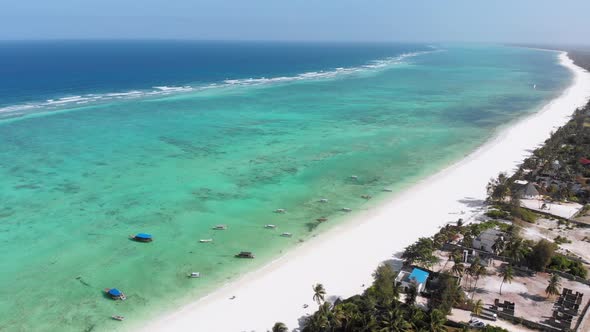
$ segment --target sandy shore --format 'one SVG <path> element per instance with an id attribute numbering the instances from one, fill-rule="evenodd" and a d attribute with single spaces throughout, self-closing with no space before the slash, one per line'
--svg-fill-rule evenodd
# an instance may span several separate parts
<path id="1" fill-rule="evenodd" d="M 485 196 L 485 186 L 489 179 L 502 171 L 512 171 L 531 150 L 543 142 L 555 128 L 566 123 L 575 108 L 584 105 L 590 94 L 590 74 L 574 64 L 563 52 L 559 57 L 561 63 L 575 73 L 572 85 L 559 97 L 548 104 L 541 110 L 504 130 L 493 139 L 459 162 L 403 191 L 379 206 L 368 211 L 357 214 L 348 221 L 291 251 L 279 259 L 231 284 L 225 286 L 211 294 L 172 313 L 159 318 L 141 328 L 148 331 L 268 331 L 277 320 L 283 322 L 292 329 L 297 327 L 299 318 L 317 309 L 312 300 L 312 284 L 320 282 L 324 284 L 329 298 L 335 296 L 347 297 L 363 291 L 362 285 L 372 282 L 371 275 L 380 262 L 388 259 L 421 236 L 429 236 L 435 233 L 440 226 L 460 218 L 467 220 L 476 212 Z M 307 309 L 302 308 L 304 304 L 310 304 Z"/>

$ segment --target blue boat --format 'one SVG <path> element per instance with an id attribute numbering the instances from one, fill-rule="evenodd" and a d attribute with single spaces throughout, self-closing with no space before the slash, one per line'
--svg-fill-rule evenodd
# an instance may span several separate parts
<path id="1" fill-rule="evenodd" d="M 108 297 L 109 296 L 111 299 L 116 300 L 126 300 L 126 298 L 125 294 L 116 288 L 112 288 L 110 289 L 108 288 L 104 290 Z"/>
<path id="2" fill-rule="evenodd" d="M 152 236 L 151 234 L 143 233 L 139 233 L 133 236 L 130 236 L 131 239 L 140 242 L 152 242 L 153 240 Z"/>

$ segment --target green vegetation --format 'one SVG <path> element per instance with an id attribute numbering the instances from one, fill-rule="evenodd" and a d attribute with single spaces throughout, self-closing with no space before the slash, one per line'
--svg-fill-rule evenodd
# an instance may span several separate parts
<path id="1" fill-rule="evenodd" d="M 288 330 L 287 326 L 283 323 L 281 322 L 277 322 L 272 328 L 272 332 L 288 332 Z"/>
<path id="2" fill-rule="evenodd" d="M 489 211 L 485 213 L 485 215 L 493 219 L 503 219 L 510 220 L 511 218 L 511 216 L 509 212 L 503 210 L 499 210 L 495 209 L 493 210 L 489 210 Z"/>
<path id="3" fill-rule="evenodd" d="M 548 298 L 559 294 L 561 285 L 560 282 L 560 277 L 556 274 L 552 274 L 547 287 L 545 290 L 545 294 L 546 293 Z"/>
<path id="4" fill-rule="evenodd" d="M 501 272 L 500 276 L 502 277 L 502 282 L 500 288 L 500 292 L 499 290 L 500 296 L 502 293 L 502 287 L 505 282 L 509 283 L 509 285 L 512 281 L 514 277 L 513 274 L 513 269 L 511 265 L 509 265 Z"/>
<path id="5" fill-rule="evenodd" d="M 408 265 L 415 264 L 425 267 L 429 267 L 433 265 L 438 262 L 438 258 L 434 256 L 434 252 L 436 249 L 433 239 L 429 238 L 420 238 L 417 242 L 407 247 L 402 255 L 402 260 L 403 258 Z"/>
<path id="6" fill-rule="evenodd" d="M 557 246 L 553 243 L 543 239 L 537 242 L 530 253 L 527 258 L 528 266 L 537 271 L 543 271 L 545 268 L 551 261 L 555 252 Z"/>
<path id="7" fill-rule="evenodd" d="M 374 279 L 373 284 L 365 290 L 363 294 L 354 296 L 344 300 L 338 300 L 333 305 L 320 299 L 326 292 L 321 286 L 322 293 L 316 284 L 313 288 L 313 299 L 322 303 L 318 311 L 308 317 L 304 323 L 303 332 L 314 332 L 383 331 L 446 331 L 446 310 L 442 304 L 426 312 L 412 304 L 398 302 L 400 288 L 395 283 L 395 274 L 391 266 L 384 264 L 377 268 L 373 275 Z M 443 278 L 441 295 L 438 299 L 450 299 L 450 302 L 446 300 L 439 302 L 453 303 L 460 290 L 452 277 L 448 279 Z M 315 296 L 320 293 L 324 294 L 321 296 Z M 447 286 L 450 290 L 444 290 Z"/>
<path id="8" fill-rule="evenodd" d="M 561 236 L 558 236 L 554 238 L 554 242 L 558 245 L 566 243 L 572 243 L 572 241 L 566 238 Z"/>
<path id="9" fill-rule="evenodd" d="M 531 211 L 524 208 L 515 206 L 511 206 L 510 212 L 514 218 L 518 218 L 525 221 L 530 223 L 534 223 L 537 219 L 537 214 Z"/>
<path id="10" fill-rule="evenodd" d="M 547 268 L 554 270 L 562 271 L 570 274 L 576 276 L 583 278 L 586 278 L 588 274 L 587 270 L 581 262 L 573 260 L 563 255 L 558 254 L 553 256 L 550 263 Z"/>

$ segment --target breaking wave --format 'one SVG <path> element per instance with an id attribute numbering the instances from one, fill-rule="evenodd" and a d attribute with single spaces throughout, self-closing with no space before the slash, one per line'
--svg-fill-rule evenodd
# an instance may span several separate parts
<path id="1" fill-rule="evenodd" d="M 320 71 L 308 72 L 293 76 L 288 76 L 268 78 L 263 77 L 257 78 L 235 79 L 228 79 L 221 82 L 198 86 L 184 85 L 186 86 L 155 86 L 148 90 L 133 90 L 125 92 L 118 92 L 99 94 L 90 94 L 70 96 L 42 101 L 8 106 L 4 107 L 0 107 L 0 120 L 22 117 L 27 115 L 55 110 L 60 110 L 88 105 L 94 103 L 106 102 L 115 100 L 134 99 L 145 97 L 154 97 L 212 89 L 217 88 L 240 86 L 249 86 L 298 81 L 309 80 L 329 79 L 344 75 L 348 75 L 370 70 L 374 70 L 384 68 L 403 63 L 405 59 L 428 53 L 439 51 L 435 49 L 431 51 L 426 51 L 407 53 L 398 56 L 372 61 L 364 65 L 356 67 L 341 67 L 326 71 Z"/>

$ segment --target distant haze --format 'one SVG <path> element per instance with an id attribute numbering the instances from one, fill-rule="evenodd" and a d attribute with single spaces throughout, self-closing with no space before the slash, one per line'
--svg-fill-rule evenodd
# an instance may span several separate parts
<path id="1" fill-rule="evenodd" d="M 568 0 L 564 1 L 546 0 L 364 0 L 183 0 L 22 0 L 16 1 L 0 0 L 0 39 L 144 39 L 283 40 L 377 41 L 453 41 L 584 44 L 590 43 L 587 33 L 590 29 L 590 0 Z"/>

